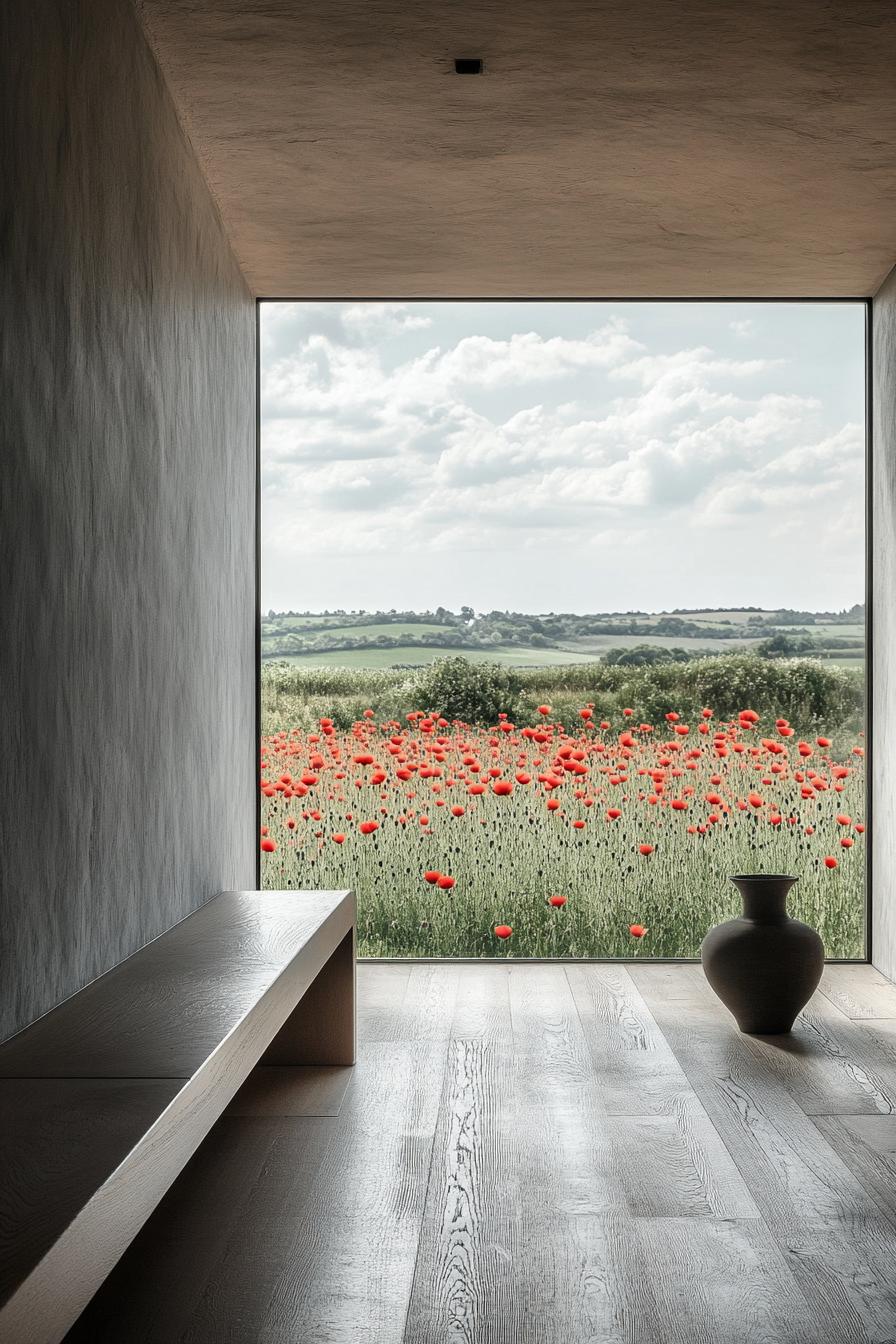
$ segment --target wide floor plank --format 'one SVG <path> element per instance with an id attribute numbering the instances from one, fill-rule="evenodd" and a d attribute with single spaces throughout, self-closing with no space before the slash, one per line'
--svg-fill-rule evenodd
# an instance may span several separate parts
<path id="1" fill-rule="evenodd" d="M 619 964 L 568 965 L 566 971 L 588 1044 L 593 1069 L 606 1113 L 626 1115 L 668 1113 L 679 1095 L 693 1092 L 684 1071 L 625 967 Z"/>
<path id="2" fill-rule="evenodd" d="M 849 1017 L 860 1020 L 866 1018 L 896 1018 L 896 986 L 871 966 L 865 965 L 844 964 L 826 966 L 820 986 L 821 992 L 826 996 Z"/>

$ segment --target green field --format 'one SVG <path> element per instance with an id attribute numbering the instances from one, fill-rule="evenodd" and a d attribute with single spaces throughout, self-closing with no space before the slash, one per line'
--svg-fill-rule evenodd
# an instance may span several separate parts
<path id="1" fill-rule="evenodd" d="M 388 636 L 392 638 L 431 636 L 444 636 L 445 627 L 434 623 L 384 622 L 359 625 L 348 625 L 344 623 L 329 624 L 321 628 L 328 638 L 336 638 L 345 637 L 349 639 L 369 638 L 374 639 L 380 636 Z"/>
<path id="2" fill-rule="evenodd" d="M 333 667 L 362 668 L 389 668 L 395 666 L 425 666 L 451 654 L 460 654 L 469 661 L 477 663 L 496 662 L 513 667 L 548 667 L 599 661 L 599 655 L 575 650 L 550 649 L 500 648 L 485 651 L 464 649 L 424 648 L 409 645 L 389 648 L 372 648 L 279 656 L 276 660 L 300 667 L 316 668 Z"/>
<path id="3" fill-rule="evenodd" d="M 599 655 L 611 648 L 631 648 L 644 645 L 661 648 L 679 648 L 696 652 L 703 651 L 721 652 L 744 651 L 758 642 L 759 636 L 735 640 L 714 638 L 709 633 L 706 637 L 684 636 L 663 636 L 646 633 L 642 635 L 622 634 L 585 636 L 576 640 L 564 641 L 564 647 L 574 651 L 590 652 Z"/>
<path id="4" fill-rule="evenodd" d="M 264 660 L 284 659 L 314 668 L 332 665 L 360 668 L 427 665 L 440 657 L 460 652 L 474 662 L 493 660 L 510 667 L 549 667 L 606 657 L 608 651 L 626 651 L 640 646 L 702 655 L 743 653 L 769 640 L 764 657 L 815 657 L 845 666 L 862 666 L 864 627 L 859 619 L 834 620 L 831 613 L 819 613 L 817 625 L 801 619 L 802 612 L 701 611 L 690 613 L 527 614 L 497 611 L 475 614 L 468 608 L 459 614 L 440 608 L 434 612 L 268 615 L 262 619 L 261 646 Z M 859 647 L 839 647 L 848 640 Z"/>

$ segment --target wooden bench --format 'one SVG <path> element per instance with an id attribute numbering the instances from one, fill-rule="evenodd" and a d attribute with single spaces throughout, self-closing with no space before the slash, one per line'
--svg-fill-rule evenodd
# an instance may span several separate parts
<path id="1" fill-rule="evenodd" d="M 64 1336 L 256 1064 L 353 1064 L 355 1057 L 355 900 L 350 892 L 232 891 L 221 894 L 0 1047 L 0 1340 L 5 1344 L 53 1344 Z"/>

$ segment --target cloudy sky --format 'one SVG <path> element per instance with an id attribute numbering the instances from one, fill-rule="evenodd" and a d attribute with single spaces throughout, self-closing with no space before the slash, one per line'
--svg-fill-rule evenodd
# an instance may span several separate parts
<path id="1" fill-rule="evenodd" d="M 262 308 L 262 606 L 279 610 L 450 608 L 592 611 L 738 605 L 836 609 L 863 600 L 864 313 L 859 304 L 564 303 L 560 302 L 314 303 L 266 303 Z"/>

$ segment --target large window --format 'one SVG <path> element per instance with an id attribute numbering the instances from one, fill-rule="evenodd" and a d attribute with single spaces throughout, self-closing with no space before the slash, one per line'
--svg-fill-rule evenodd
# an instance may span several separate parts
<path id="1" fill-rule="evenodd" d="M 695 956 L 706 929 L 739 907 L 729 874 L 782 871 L 799 877 L 790 908 L 820 930 L 831 958 L 864 955 L 865 306 L 851 303 L 292 302 L 262 304 L 262 861 L 265 886 L 357 890 L 361 954 L 378 956 Z"/>

